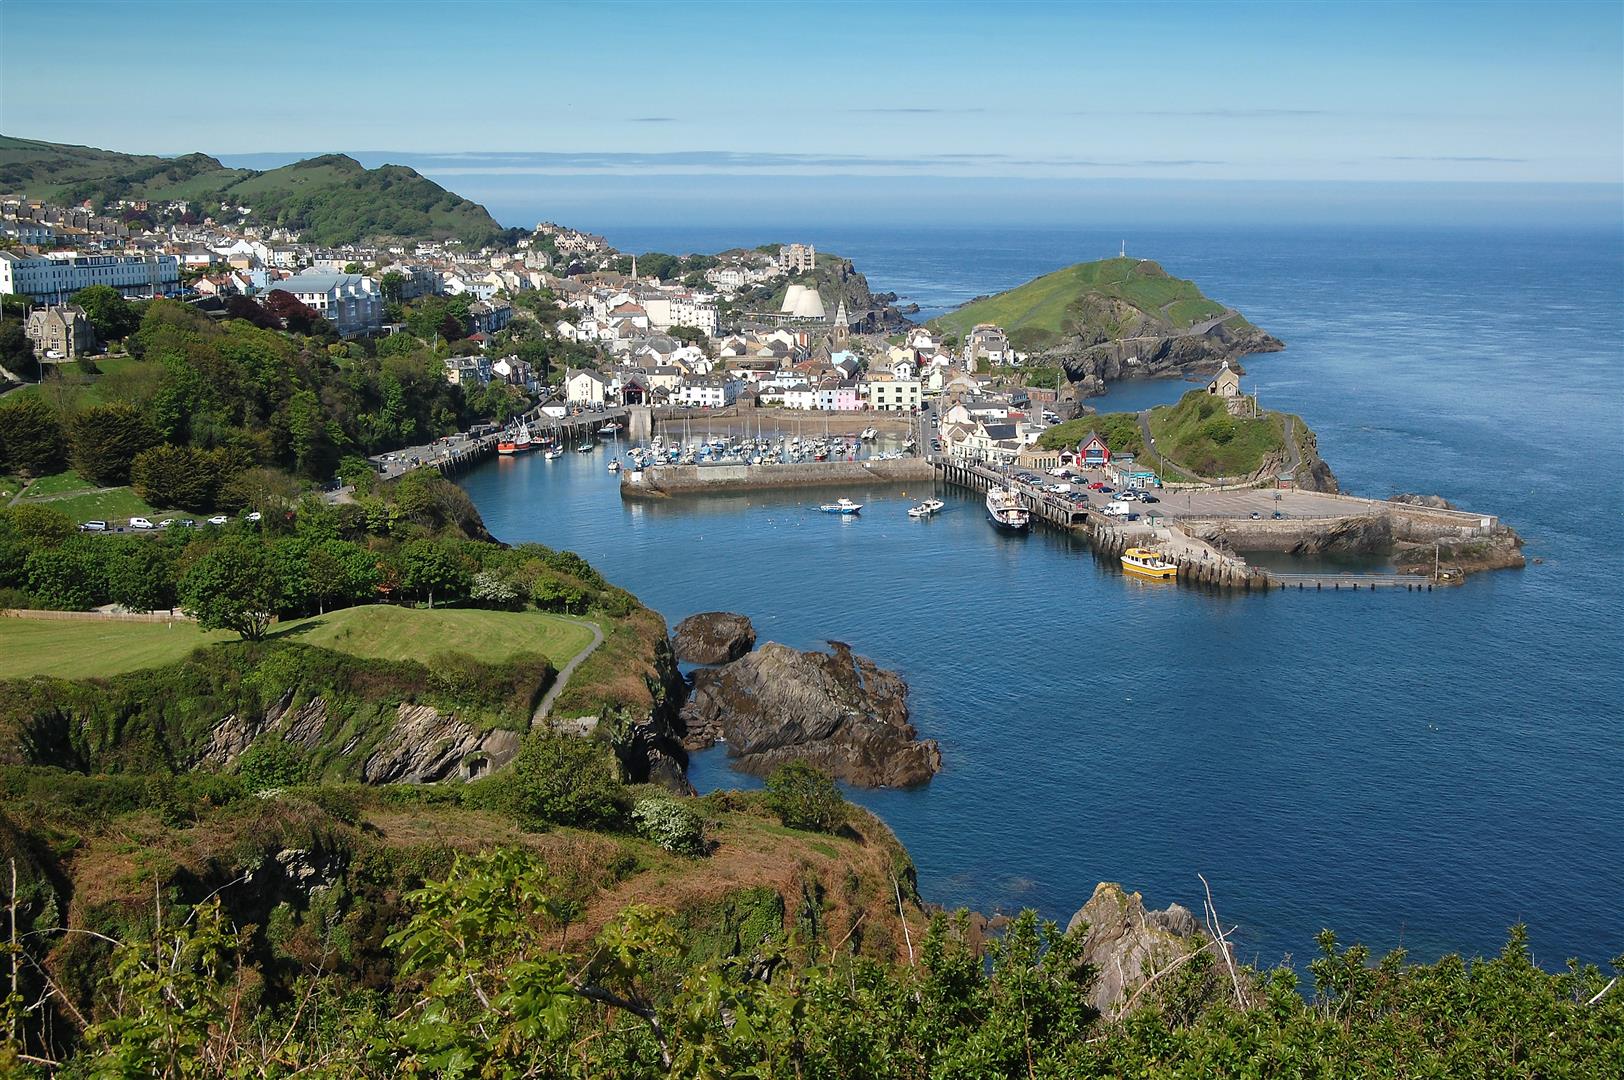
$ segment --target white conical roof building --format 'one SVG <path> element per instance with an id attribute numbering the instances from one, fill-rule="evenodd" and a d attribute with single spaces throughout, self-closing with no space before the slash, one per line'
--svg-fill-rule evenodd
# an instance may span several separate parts
<path id="1" fill-rule="evenodd" d="M 815 288 L 803 288 L 797 299 L 793 313 L 794 317 L 805 319 L 822 321 L 828 318 L 819 293 Z"/>
<path id="2" fill-rule="evenodd" d="M 805 286 L 800 284 L 791 284 L 788 288 L 781 306 L 780 313 L 793 315 L 803 295 L 807 290 Z"/>

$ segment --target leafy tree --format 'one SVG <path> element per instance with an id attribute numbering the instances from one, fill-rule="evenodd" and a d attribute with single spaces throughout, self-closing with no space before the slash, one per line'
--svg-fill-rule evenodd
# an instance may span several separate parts
<path id="1" fill-rule="evenodd" d="M 280 601 L 280 584 L 276 577 L 276 567 L 267 549 L 256 537 L 241 535 L 228 535 L 197 560 L 183 576 L 179 592 L 183 609 L 205 629 L 228 629 L 238 632 L 244 639 L 256 641 L 263 638 Z"/>
<path id="2" fill-rule="evenodd" d="M 768 805 L 786 826 L 810 831 L 833 832 L 845 821 L 846 809 L 844 800 L 831 775 L 803 761 L 795 760 L 786 763 L 775 770 L 766 781 L 766 796 Z"/>
<path id="3" fill-rule="evenodd" d="M 73 536 L 76 528 L 73 519 L 60 510 L 46 503 L 21 502 L 10 506 L 0 507 L 0 530 L 12 534 L 34 546 L 51 546 L 62 542 Z"/>
<path id="4" fill-rule="evenodd" d="M 390 304 L 400 304 L 403 299 L 403 293 L 407 278 L 398 271 L 391 270 L 383 274 L 379 280 L 380 287 L 383 298 Z"/>
<path id="5" fill-rule="evenodd" d="M 436 592 L 443 597 L 463 591 L 467 588 L 468 576 L 459 563 L 434 541 L 424 539 L 414 541 L 406 547 L 402 557 L 402 582 L 408 590 L 426 597 L 429 608 L 433 609 Z"/>
<path id="6" fill-rule="evenodd" d="M 103 554 L 98 548 L 99 541 L 79 537 L 56 546 L 36 549 L 27 555 L 25 566 L 26 585 L 36 603 L 46 608 L 61 610 L 87 610 L 102 602 L 106 592 L 106 568 Z"/>
<path id="7" fill-rule="evenodd" d="M 321 336 L 331 331 L 331 325 L 319 312 L 305 304 L 285 289 L 278 289 L 273 286 L 266 294 L 263 300 L 264 309 L 292 333 Z"/>
<path id="8" fill-rule="evenodd" d="M 122 538 L 103 540 L 105 548 L 107 596 L 110 601 L 129 610 L 142 612 L 173 608 L 177 600 L 178 582 L 176 564 L 166 544 L 142 538 Z"/>
<path id="9" fill-rule="evenodd" d="M 22 321 L 7 319 L 0 321 L 0 366 L 8 370 L 19 379 L 25 380 L 38 379 L 40 371 L 40 366 L 36 357 L 34 343 L 26 335 Z"/>
<path id="10" fill-rule="evenodd" d="M 73 466 L 81 475 L 101 486 L 119 486 L 129 482 L 132 464 L 136 456 L 159 442 L 159 436 L 140 409 L 126 403 L 112 403 L 90 408 L 74 415 L 69 424 Z"/>
<path id="11" fill-rule="evenodd" d="M 474 574 L 469 595 L 473 601 L 488 606 L 501 609 L 511 608 L 518 600 L 518 591 L 512 584 L 493 571 L 485 570 Z"/>
<path id="12" fill-rule="evenodd" d="M 83 308 L 99 342 L 108 343 L 122 340 L 137 330 L 142 317 L 141 306 L 127 299 L 114 288 L 106 285 L 92 285 L 73 294 L 69 302 Z"/>
<path id="13" fill-rule="evenodd" d="M 311 545 L 307 557 L 311 597 L 317 602 L 319 611 L 345 604 L 359 603 L 376 597 L 381 575 L 376 557 L 357 545 L 343 540 L 331 539 Z"/>
<path id="14" fill-rule="evenodd" d="M 578 586 L 550 575 L 536 578 L 530 589 L 531 600 L 542 610 L 569 613 L 577 613 L 586 610 L 588 597 L 586 591 Z"/>
<path id="15" fill-rule="evenodd" d="M 30 393 L 0 401 L 0 466 L 31 476 L 47 475 L 59 471 L 64 464 L 66 444 L 63 428 L 57 416 L 45 402 Z"/>
<path id="16" fill-rule="evenodd" d="M 616 828 L 624 822 L 627 814 L 627 796 L 610 751 L 596 740 L 547 734 L 529 735 L 498 785 L 505 808 L 530 827 L 565 825 L 586 828 Z"/>

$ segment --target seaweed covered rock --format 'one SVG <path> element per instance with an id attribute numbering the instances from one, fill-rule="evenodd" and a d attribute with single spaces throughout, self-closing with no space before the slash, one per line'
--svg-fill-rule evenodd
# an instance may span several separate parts
<path id="1" fill-rule="evenodd" d="M 831 652 L 801 651 L 773 642 L 722 667 L 697 670 L 693 690 L 681 714 L 686 746 L 695 750 L 723 740 L 738 769 L 762 776 L 788 760 L 805 760 L 850 783 L 870 787 L 904 787 L 926 782 L 941 766 L 940 752 L 934 740 L 919 741 L 908 719 L 906 682 L 894 672 L 883 670 L 842 643 L 830 642 Z"/>
<path id="2" fill-rule="evenodd" d="M 746 616 L 723 612 L 705 612 L 689 616 L 678 624 L 671 640 L 676 658 L 681 662 L 696 664 L 724 664 L 744 656 L 755 645 L 756 633 L 750 619 Z"/>

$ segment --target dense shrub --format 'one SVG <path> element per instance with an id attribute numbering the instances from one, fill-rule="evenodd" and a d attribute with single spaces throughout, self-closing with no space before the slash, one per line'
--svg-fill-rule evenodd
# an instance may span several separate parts
<path id="1" fill-rule="evenodd" d="M 637 800 L 633 806 L 631 816 L 638 835 L 655 843 L 665 850 L 684 855 L 701 855 L 705 853 L 704 820 L 689 804 L 670 798 L 658 797 L 646 797 Z"/>
<path id="2" fill-rule="evenodd" d="M 767 803 L 786 826 L 798 829 L 833 833 L 845 821 L 846 811 L 844 800 L 830 775 L 803 761 L 791 761 L 781 766 L 770 775 L 766 783 Z"/>
<path id="3" fill-rule="evenodd" d="M 503 806 L 529 828 L 564 825 L 588 828 L 615 828 L 625 824 L 628 795 L 618 776 L 618 768 L 608 748 L 594 740 L 546 734 L 529 735 L 504 777 L 498 778 Z"/>
<path id="4" fill-rule="evenodd" d="M 297 784 L 304 778 L 305 759 L 298 749 L 273 731 L 261 735 L 238 759 L 238 775 L 245 789 L 254 792 L 288 787 Z"/>

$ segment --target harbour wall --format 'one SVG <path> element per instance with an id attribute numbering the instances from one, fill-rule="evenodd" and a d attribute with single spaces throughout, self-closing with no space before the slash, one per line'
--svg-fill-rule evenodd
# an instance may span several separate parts
<path id="1" fill-rule="evenodd" d="M 621 474 L 621 494 L 628 498 L 656 498 L 668 496 L 797 487 L 852 485 L 930 481 L 936 475 L 931 465 L 922 458 L 898 458 L 881 460 L 723 465 L 679 465 L 657 466 L 641 471 L 624 469 Z"/>

